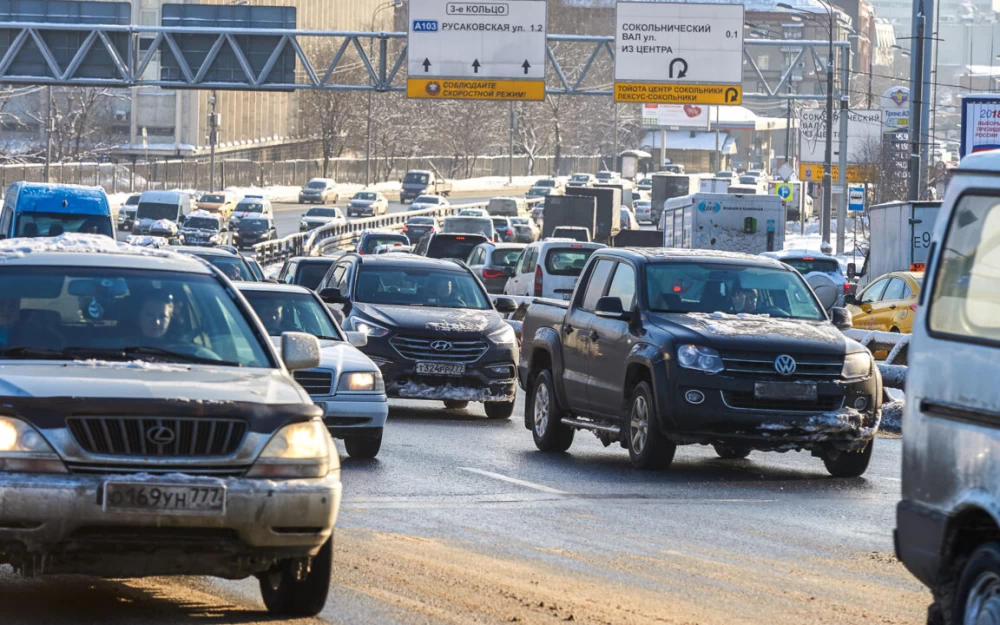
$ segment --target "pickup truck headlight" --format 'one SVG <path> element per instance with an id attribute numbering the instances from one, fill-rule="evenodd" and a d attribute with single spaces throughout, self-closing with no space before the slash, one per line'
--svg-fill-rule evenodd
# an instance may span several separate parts
<path id="1" fill-rule="evenodd" d="M 379 371 L 372 372 L 351 372 L 342 374 L 338 384 L 338 392 L 385 392 L 384 379 Z"/>
<path id="2" fill-rule="evenodd" d="M 68 473 L 66 467 L 53 449 L 37 430 L 22 420 L 8 417 L 0 417 L 0 471 L 43 473 Z"/>
<path id="3" fill-rule="evenodd" d="M 706 373 L 713 374 L 723 371 L 724 367 L 721 358 L 716 350 L 711 348 L 695 345 L 683 345 L 678 348 L 678 362 L 681 367 L 701 371 Z"/>
<path id="4" fill-rule="evenodd" d="M 247 475 L 248 477 L 271 478 L 314 478 L 325 477 L 332 468 L 339 468 L 338 455 L 330 450 L 334 443 L 319 419 L 306 422 L 291 424 L 282 428 L 272 437 Z"/>
<path id="5" fill-rule="evenodd" d="M 848 354 L 845 359 L 841 374 L 842 377 L 848 379 L 865 378 L 871 373 L 872 363 L 872 356 L 867 352 L 857 352 L 859 353 Z"/>
<path id="6" fill-rule="evenodd" d="M 515 347 L 517 343 L 517 337 L 513 328 L 509 325 L 505 323 L 502 327 L 487 336 L 489 340 L 500 346 L 511 347 Z"/>

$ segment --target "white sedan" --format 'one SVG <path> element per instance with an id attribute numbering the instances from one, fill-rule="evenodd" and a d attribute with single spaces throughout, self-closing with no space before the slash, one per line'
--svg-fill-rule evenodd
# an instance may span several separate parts
<path id="1" fill-rule="evenodd" d="M 640 222 L 652 222 L 653 220 L 651 208 L 652 203 L 651 200 L 646 200 L 640 199 L 633 202 L 636 219 Z"/>
<path id="2" fill-rule="evenodd" d="M 410 211 L 432 208 L 442 208 L 450 206 L 450 202 L 442 196 L 438 195 L 420 195 L 411 204 Z"/>
<path id="3" fill-rule="evenodd" d="M 471 208 L 467 209 L 464 209 L 460 211 L 458 216 L 463 217 L 472 217 L 491 218 L 490 213 L 486 209 L 480 208 Z"/>
<path id="4" fill-rule="evenodd" d="M 388 213 L 388 200 L 382 193 L 369 191 L 359 191 L 350 200 L 347 207 L 347 213 L 349 217 L 358 216 L 376 216 Z"/>

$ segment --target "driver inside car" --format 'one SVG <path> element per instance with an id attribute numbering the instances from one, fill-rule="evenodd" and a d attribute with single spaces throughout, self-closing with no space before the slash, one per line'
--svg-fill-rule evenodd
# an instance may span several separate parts
<path id="1" fill-rule="evenodd" d="M 440 277 L 436 279 L 432 288 L 432 294 L 431 303 L 443 307 L 463 307 L 467 304 L 454 292 L 454 286 L 450 279 Z"/>
<path id="2" fill-rule="evenodd" d="M 751 314 L 757 313 L 758 299 L 757 292 L 753 289 L 746 289 L 741 287 L 737 287 L 733 290 L 732 297 L 732 306 L 734 313 L 738 314 L 742 313 Z"/>

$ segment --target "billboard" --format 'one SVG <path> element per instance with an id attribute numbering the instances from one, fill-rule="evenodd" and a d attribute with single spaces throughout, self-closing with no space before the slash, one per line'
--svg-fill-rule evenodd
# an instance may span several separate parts
<path id="1" fill-rule="evenodd" d="M 882 112 L 878 110 L 848 110 L 848 149 L 847 160 L 848 164 L 858 164 L 863 163 L 865 148 L 873 142 L 877 143 L 881 141 L 882 123 Z M 804 163 L 823 163 L 825 159 L 826 124 L 824 109 L 803 109 L 800 114 L 801 139 L 800 148 L 800 161 Z M 839 150 L 840 132 L 840 112 L 835 110 L 832 124 L 833 148 L 835 153 Z M 838 155 L 834 154 L 834 162 L 839 161 Z"/>
<path id="2" fill-rule="evenodd" d="M 709 122 L 709 106 L 703 105 L 696 105 L 644 104 L 642 111 L 642 122 L 644 126 L 670 127 L 674 126 L 681 127 L 694 127 L 707 129 Z"/>
<path id="3" fill-rule="evenodd" d="M 962 108 L 960 158 L 972 153 L 1000 148 L 1000 97 L 993 95 L 969 95 L 962 98 Z"/>
<path id="4" fill-rule="evenodd" d="M 882 121 L 882 133 L 890 133 L 909 128 L 910 111 L 909 88 L 900 86 L 888 89 L 881 97 Z"/>

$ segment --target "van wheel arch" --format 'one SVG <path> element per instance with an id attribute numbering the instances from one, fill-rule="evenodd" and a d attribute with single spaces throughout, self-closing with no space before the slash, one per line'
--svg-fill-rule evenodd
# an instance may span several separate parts
<path id="1" fill-rule="evenodd" d="M 950 519 L 945 530 L 938 579 L 942 580 L 932 590 L 936 602 L 940 607 L 948 623 L 951 619 L 958 580 L 967 561 L 979 546 L 989 542 L 1000 541 L 1000 524 L 989 512 L 979 507 L 968 507 Z"/>

